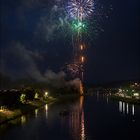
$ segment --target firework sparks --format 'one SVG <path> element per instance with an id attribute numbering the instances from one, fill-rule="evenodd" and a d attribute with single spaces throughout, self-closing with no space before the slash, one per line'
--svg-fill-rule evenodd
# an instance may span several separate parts
<path id="1" fill-rule="evenodd" d="M 92 0 L 70 0 L 68 3 L 67 10 L 70 16 L 71 17 L 75 19 L 81 19 L 79 20 L 85 19 L 85 18 L 90 16 L 93 12 L 94 8 L 94 1 Z"/>
<path id="2" fill-rule="evenodd" d="M 67 66 L 68 70 L 72 72 L 70 73 L 74 76 L 78 74 L 79 72 L 79 68 L 80 70 L 79 64 L 73 63 L 68 65 Z"/>
<path id="3" fill-rule="evenodd" d="M 94 0 L 69 0 L 66 9 L 67 9 L 68 17 L 70 18 L 71 28 L 73 32 L 72 38 L 73 52 L 73 61 L 72 63 L 68 65 L 68 70 L 70 70 L 72 74 L 73 74 L 83 80 L 84 68 L 85 58 L 84 53 L 85 47 L 85 43 L 83 43 L 84 37 L 83 35 L 86 33 L 87 33 L 88 25 L 87 19 L 91 16 L 94 10 L 94 4 L 95 6 Z"/>
<path id="4" fill-rule="evenodd" d="M 72 30 L 78 32 L 83 32 L 87 30 L 87 27 L 86 22 L 81 21 L 77 20 L 74 20 L 72 23 Z"/>

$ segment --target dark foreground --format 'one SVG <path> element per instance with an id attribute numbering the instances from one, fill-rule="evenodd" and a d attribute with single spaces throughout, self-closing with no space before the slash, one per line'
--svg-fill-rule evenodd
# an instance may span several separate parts
<path id="1" fill-rule="evenodd" d="M 37 109 L 30 113 L 30 115 L 24 115 L 12 122 L 12 126 L 11 124 L 0 126 L 0 139 L 3 140 L 43 140 L 126 140 L 139 140 L 140 120 L 140 106 L 135 105 L 122 102 L 123 101 L 114 101 L 109 99 L 104 95 L 96 94 L 92 96 L 80 97 L 80 99 L 66 104 L 59 103 L 51 105 L 45 105 L 42 109 Z M 65 115 L 62 114 L 63 110 L 67 110 L 68 113 Z"/>

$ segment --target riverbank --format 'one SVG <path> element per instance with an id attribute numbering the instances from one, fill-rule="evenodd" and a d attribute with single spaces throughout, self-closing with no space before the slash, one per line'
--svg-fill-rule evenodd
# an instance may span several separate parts
<path id="1" fill-rule="evenodd" d="M 114 100 L 117 100 L 125 102 L 132 104 L 135 104 L 140 105 L 140 99 L 130 98 L 122 97 L 115 95 L 111 95 L 110 98 Z"/>
<path id="2" fill-rule="evenodd" d="M 1 109 L 0 110 L 0 125 L 8 122 L 9 121 L 13 120 L 23 115 L 28 113 L 33 110 L 41 107 L 45 105 L 46 104 L 50 104 L 55 102 L 56 100 L 57 99 L 53 97 L 49 97 L 45 99 L 39 99 L 31 101 L 27 101 L 25 104 L 19 104 L 17 107 L 8 109 L 9 108 Z"/>
<path id="3" fill-rule="evenodd" d="M 0 125 L 6 123 L 19 117 L 25 114 L 27 114 L 32 111 L 45 105 L 46 104 L 50 104 L 57 103 L 62 104 L 76 101 L 80 96 L 79 94 L 67 94 L 65 95 L 56 95 L 52 97 L 48 97 L 45 99 L 39 99 L 31 101 L 27 101 L 25 104 L 21 104 L 17 106 L 18 107 L 12 109 L 8 109 L 0 110 Z"/>

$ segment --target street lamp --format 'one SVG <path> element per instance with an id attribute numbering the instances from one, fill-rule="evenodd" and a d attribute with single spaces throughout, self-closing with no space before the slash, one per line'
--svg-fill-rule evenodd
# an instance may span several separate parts
<path id="1" fill-rule="evenodd" d="M 47 98 L 48 96 L 48 92 L 45 92 L 44 97 Z"/>

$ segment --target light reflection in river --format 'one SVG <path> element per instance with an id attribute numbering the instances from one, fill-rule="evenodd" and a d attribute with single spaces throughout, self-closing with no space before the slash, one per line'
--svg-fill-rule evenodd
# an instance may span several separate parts
<path id="1" fill-rule="evenodd" d="M 122 103 L 123 102 L 119 101 L 119 111 L 122 112 Z"/>
<path id="2" fill-rule="evenodd" d="M 129 114 L 134 116 L 135 114 L 135 105 L 130 105 L 127 103 L 120 101 L 119 102 L 119 112 L 125 114 L 123 115 L 127 114 L 128 115 Z"/>
<path id="3" fill-rule="evenodd" d="M 133 104 L 132 107 L 132 115 L 135 115 L 135 108 Z"/>
<path id="4" fill-rule="evenodd" d="M 24 125 L 25 124 L 27 120 L 25 115 L 22 115 L 21 118 L 21 124 Z"/>
<path id="5" fill-rule="evenodd" d="M 48 104 L 39 109 L 35 110 L 29 114 L 26 114 L 26 116 L 19 117 L 17 121 L 12 123 L 15 127 L 8 128 L 12 124 L 7 124 L 7 128 L 3 128 L 4 130 L 0 132 L 0 139 L 11 140 L 20 140 L 18 139 L 25 140 L 30 140 L 34 139 L 39 140 L 46 140 L 44 139 L 53 140 L 59 139 L 62 140 L 98 140 L 102 139 L 113 140 L 123 140 L 126 138 L 130 140 L 135 137 L 139 130 L 140 119 L 140 110 L 139 106 L 135 105 L 131 105 L 131 104 L 120 101 L 112 101 L 108 97 L 109 101 L 107 105 L 105 94 L 104 96 L 100 94 L 97 102 L 97 95 L 89 96 L 86 97 L 82 96 L 77 100 L 73 102 L 64 104 L 59 104 L 49 105 L 49 116 L 48 113 Z M 69 113 L 66 115 L 60 115 L 60 111 L 65 109 Z M 106 117 L 106 119 L 102 119 L 102 115 Z M 134 133 L 127 133 L 129 132 L 136 132 Z M 113 139 L 115 135 L 116 139 Z M 108 131 L 110 134 L 109 136 Z"/>
<path id="6" fill-rule="evenodd" d="M 127 102 L 127 114 L 129 114 L 129 107 Z"/>
<path id="7" fill-rule="evenodd" d="M 38 116 L 38 109 L 35 109 L 35 118 L 39 117 Z"/>
<path id="8" fill-rule="evenodd" d="M 85 140 L 85 125 L 84 110 L 83 106 L 84 98 L 85 97 L 81 96 L 79 102 L 77 103 L 76 104 L 74 107 L 73 111 L 70 116 L 69 121 L 70 128 L 73 130 L 71 132 L 74 139 L 79 139 L 80 137 L 80 140 Z"/>
<path id="9" fill-rule="evenodd" d="M 80 99 L 73 105 L 75 106 L 71 106 L 71 110 L 67 110 L 69 111 L 69 115 L 63 116 L 61 116 L 61 125 L 64 127 L 65 124 L 69 124 L 69 130 L 70 130 L 69 132 L 74 140 L 85 140 L 85 116 L 83 104 L 84 102 L 84 96 L 80 96 Z"/>
<path id="10" fill-rule="evenodd" d="M 46 103 L 45 108 L 46 114 L 46 118 L 48 118 L 48 105 Z"/>
<path id="11" fill-rule="evenodd" d="M 108 95 L 106 99 L 108 105 L 109 98 L 108 100 Z"/>
<path id="12" fill-rule="evenodd" d="M 80 121 L 81 119 L 81 125 L 80 123 L 81 129 L 80 127 L 81 131 L 81 140 L 84 140 L 85 138 L 85 125 L 84 114 L 84 110 L 83 106 L 84 98 L 82 95 L 80 98 L 80 110 L 81 116 Z"/>
<path id="13" fill-rule="evenodd" d="M 125 114 L 125 103 L 123 101 L 123 114 Z"/>

